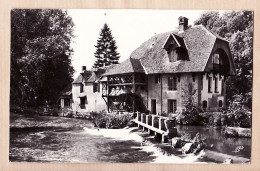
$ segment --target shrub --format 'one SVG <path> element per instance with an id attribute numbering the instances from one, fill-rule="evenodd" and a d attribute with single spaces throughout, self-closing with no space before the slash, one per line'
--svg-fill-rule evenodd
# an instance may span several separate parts
<path id="1" fill-rule="evenodd" d="M 222 112 L 205 112 L 207 113 L 203 115 L 205 116 L 209 119 L 207 119 L 208 121 L 207 125 L 214 126 L 222 126 L 222 122 L 224 122 L 224 120 L 222 120 Z"/>
<path id="2" fill-rule="evenodd" d="M 62 111 L 63 116 L 68 117 L 73 117 L 73 113 L 71 108 L 63 108 Z"/>
<path id="3" fill-rule="evenodd" d="M 252 114 L 250 110 L 245 106 L 239 103 L 232 103 L 229 108 L 225 111 L 224 112 L 227 116 L 227 124 L 225 125 L 230 126 L 237 127 L 250 128 L 251 126 L 251 116 Z"/>
<path id="4" fill-rule="evenodd" d="M 178 124 L 189 125 L 200 125 L 205 122 L 205 118 L 200 115 L 199 115 L 201 111 L 202 110 L 198 107 L 193 105 L 187 108 L 177 116 L 176 121 Z"/>
<path id="5" fill-rule="evenodd" d="M 233 103 L 235 104 L 230 105 L 227 109 L 223 109 L 222 112 L 208 112 L 200 113 L 201 118 L 205 118 L 203 119 L 200 120 L 204 120 L 207 125 L 212 126 L 224 126 L 237 127 L 250 128 L 251 126 L 251 113 L 244 105 Z"/>
<path id="6" fill-rule="evenodd" d="M 177 119 L 176 118 L 177 123 L 185 125 L 198 125 L 202 122 L 204 118 L 200 118 L 202 117 L 198 114 L 203 111 L 202 110 L 199 106 L 195 105 L 193 96 L 194 96 L 197 90 L 194 89 L 192 84 L 190 82 L 188 85 L 188 89 L 183 91 L 185 95 L 183 95 L 184 100 L 184 104 L 185 110 L 181 112 Z"/>
<path id="7" fill-rule="evenodd" d="M 96 127 L 103 128 L 123 128 L 127 126 L 128 122 L 132 119 L 132 115 L 128 114 L 119 114 L 121 115 L 115 114 L 107 114 L 104 112 L 96 113 L 98 112 L 91 112 L 91 116 L 92 120 Z"/>

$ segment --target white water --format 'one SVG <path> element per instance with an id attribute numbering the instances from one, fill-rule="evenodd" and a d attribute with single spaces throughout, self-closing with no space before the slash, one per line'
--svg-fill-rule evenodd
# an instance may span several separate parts
<path id="1" fill-rule="evenodd" d="M 155 145 L 151 143 L 147 143 L 143 137 L 134 132 L 130 132 L 136 128 L 113 129 L 91 129 L 84 127 L 84 133 L 86 133 L 92 135 L 102 136 L 118 140 L 122 140 L 127 141 L 132 140 L 138 142 L 140 142 L 140 147 L 132 147 L 135 148 L 141 148 L 143 152 L 144 151 L 147 152 L 152 152 L 155 157 L 154 163 L 180 163 L 201 163 L 203 162 L 198 162 L 198 158 L 202 156 L 203 154 L 203 150 L 199 155 L 189 154 L 182 158 L 172 155 L 169 156 L 162 153 Z"/>

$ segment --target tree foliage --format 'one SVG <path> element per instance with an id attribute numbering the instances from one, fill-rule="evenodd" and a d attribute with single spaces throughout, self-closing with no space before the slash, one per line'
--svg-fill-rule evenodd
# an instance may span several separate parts
<path id="1" fill-rule="evenodd" d="M 118 64 L 118 61 L 120 57 L 118 52 L 117 51 L 116 41 L 115 41 L 113 37 L 110 29 L 107 24 L 104 24 L 103 28 L 101 29 L 100 36 L 97 41 L 96 50 L 95 54 L 96 60 L 93 66 L 93 68 L 97 68 L 105 66 L 108 66 L 112 64 Z"/>
<path id="2" fill-rule="evenodd" d="M 216 11 L 210 11 L 202 14 L 199 19 L 194 22 L 195 26 L 201 24 L 213 32 L 217 33 L 220 36 L 229 41 L 232 55 L 233 55 L 236 68 L 237 75 L 234 77 L 229 77 L 227 81 L 227 96 L 228 100 L 232 101 L 235 99 L 236 95 L 240 95 L 244 97 L 241 102 L 245 103 L 251 109 L 252 97 L 252 85 L 253 63 L 253 11 L 226 11 L 221 15 Z"/>
<path id="3" fill-rule="evenodd" d="M 53 104 L 57 99 L 60 92 L 64 87 L 72 81 L 72 75 L 74 71 L 71 65 L 71 57 L 72 49 L 69 47 L 73 37 L 73 29 L 74 25 L 71 18 L 66 11 L 54 9 L 50 10 L 46 9 L 42 10 L 15 9 L 11 11 L 11 80 L 10 101 L 11 105 L 26 106 L 39 106 L 48 101 Z"/>

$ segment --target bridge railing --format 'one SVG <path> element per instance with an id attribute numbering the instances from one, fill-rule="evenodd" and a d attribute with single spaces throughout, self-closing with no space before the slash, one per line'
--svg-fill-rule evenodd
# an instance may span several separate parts
<path id="1" fill-rule="evenodd" d="M 167 138 L 172 138 L 176 136 L 177 136 L 177 132 L 175 119 L 169 119 L 169 118 L 157 115 L 141 113 L 140 112 L 136 112 L 136 117 L 134 120 L 138 125 L 138 127 L 142 127 L 144 131 L 148 131 L 148 134 L 153 135 L 155 135 L 160 134 L 162 138 L 161 141 L 164 142 L 165 142 Z"/>

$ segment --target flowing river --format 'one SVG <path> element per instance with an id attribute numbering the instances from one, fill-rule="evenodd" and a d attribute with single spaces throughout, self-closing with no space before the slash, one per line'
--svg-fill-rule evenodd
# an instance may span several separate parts
<path id="1" fill-rule="evenodd" d="M 152 162 L 161 163 L 183 163 L 206 162 L 208 161 L 199 160 L 199 156 L 191 155 L 186 156 L 179 154 L 169 156 L 158 150 L 154 145 L 143 143 L 144 139 L 143 137 L 147 136 L 147 133 L 141 133 L 133 130 L 137 128 L 119 129 L 95 129 L 91 121 L 71 118 L 30 115 L 25 115 L 10 113 L 10 143 L 9 160 L 13 162 L 94 162 L 139 163 L 148 163 Z M 249 139 L 241 142 L 247 145 L 245 150 L 248 151 L 251 140 Z M 190 129 L 184 128 L 177 128 L 181 131 L 189 132 L 195 129 Z M 217 149 L 226 144 L 221 143 L 220 145 L 213 146 Z M 247 152 L 243 157 L 246 157 L 251 154 Z M 216 144 L 217 143 L 210 139 L 210 143 Z M 208 131 L 204 129 L 204 134 Z M 217 132 L 215 136 L 219 136 Z M 140 136 L 142 134 L 145 136 Z"/>

